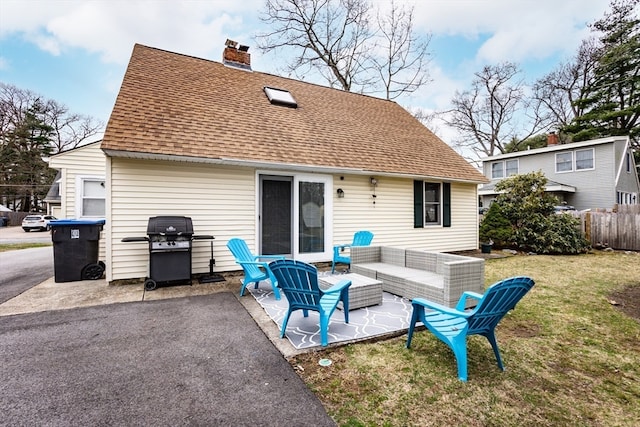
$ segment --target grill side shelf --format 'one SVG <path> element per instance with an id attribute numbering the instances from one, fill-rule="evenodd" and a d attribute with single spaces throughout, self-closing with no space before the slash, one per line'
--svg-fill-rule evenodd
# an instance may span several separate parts
<path id="1" fill-rule="evenodd" d="M 145 236 L 146 237 L 126 237 L 121 240 L 121 242 L 149 242 L 149 238 Z"/>

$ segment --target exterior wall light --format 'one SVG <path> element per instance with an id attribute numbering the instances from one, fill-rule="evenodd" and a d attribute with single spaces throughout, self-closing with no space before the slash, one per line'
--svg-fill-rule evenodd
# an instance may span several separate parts
<path id="1" fill-rule="evenodd" d="M 340 188 L 338 188 L 337 191 L 338 198 L 344 198 L 344 191 Z"/>
<path id="2" fill-rule="evenodd" d="M 378 183 L 378 180 L 376 178 L 372 177 L 371 176 L 370 181 L 372 186 L 376 187 Z"/>

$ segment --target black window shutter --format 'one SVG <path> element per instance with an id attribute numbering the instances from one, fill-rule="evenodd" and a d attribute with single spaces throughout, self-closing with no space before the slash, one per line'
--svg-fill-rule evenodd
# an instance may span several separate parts
<path id="1" fill-rule="evenodd" d="M 423 181 L 414 180 L 414 228 L 422 228 L 424 225 L 424 188 Z"/>
<path id="2" fill-rule="evenodd" d="M 450 183 L 443 183 L 443 227 L 451 227 L 451 187 Z"/>

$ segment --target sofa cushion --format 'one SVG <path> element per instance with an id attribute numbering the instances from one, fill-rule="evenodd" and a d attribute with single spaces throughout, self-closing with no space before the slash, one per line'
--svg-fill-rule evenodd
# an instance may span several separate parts
<path id="1" fill-rule="evenodd" d="M 436 272 L 437 253 L 433 252 L 429 252 L 420 250 L 416 250 L 408 249 L 405 254 L 406 260 L 406 267 L 411 268 L 418 269 L 432 272 Z"/>
<path id="2" fill-rule="evenodd" d="M 403 267 L 405 266 L 405 249 L 401 248 L 389 247 L 381 247 L 380 257 L 380 261 L 386 264 L 390 264 Z"/>

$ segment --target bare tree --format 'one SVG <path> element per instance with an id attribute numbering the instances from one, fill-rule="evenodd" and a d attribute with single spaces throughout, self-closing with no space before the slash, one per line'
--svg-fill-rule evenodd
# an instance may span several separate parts
<path id="1" fill-rule="evenodd" d="M 413 29 L 413 16 L 414 8 L 400 7 L 392 0 L 390 13 L 384 15 L 378 12 L 377 17 L 380 51 L 379 56 L 373 56 L 374 69 L 379 75 L 383 85 L 386 99 L 392 100 L 406 93 L 412 93 L 430 81 L 427 70 L 429 59 L 428 47 L 430 40 L 430 36 L 426 39 L 420 39 L 415 36 Z"/>
<path id="2" fill-rule="evenodd" d="M 67 107 L 53 100 L 46 100 L 31 91 L 0 83 L 0 202 L 14 209 L 27 211 L 40 208 L 40 203 L 46 194 L 55 173 L 44 160 L 52 154 L 81 145 L 87 137 L 94 135 L 103 125 L 90 117 L 70 113 Z"/>
<path id="3" fill-rule="evenodd" d="M 309 72 L 317 72 L 332 86 L 348 91 L 367 93 L 383 93 L 387 99 L 395 99 L 403 94 L 413 92 L 429 81 L 427 72 L 429 39 L 420 39 L 413 33 L 413 8 L 399 7 L 392 1 L 390 12 L 384 14 L 378 11 L 374 22 L 371 2 L 365 0 L 267 0 L 261 19 L 272 27 L 272 31 L 256 36 L 258 47 L 265 52 L 274 52 L 280 49 L 289 49 L 296 53 L 293 59 L 284 70 L 304 79 Z"/>
<path id="4" fill-rule="evenodd" d="M 48 100 L 44 112 L 44 122 L 53 128 L 54 136 L 52 143 L 54 147 L 54 152 L 59 152 L 78 147 L 89 138 L 97 134 L 100 130 L 104 128 L 104 124 L 89 116 L 74 113 L 70 113 L 68 107 L 53 100 Z"/>
<path id="5" fill-rule="evenodd" d="M 294 48 L 298 53 L 296 58 L 288 66 L 288 71 L 303 76 L 309 71 L 316 71 L 326 79 L 331 86 L 337 86 L 349 92 L 355 87 L 365 87 L 371 84 L 370 76 L 366 75 L 367 43 L 373 36 L 370 30 L 369 19 L 369 6 L 365 0 L 266 0 L 266 10 L 260 19 L 273 27 L 273 31 L 257 36 L 258 47 L 267 53 L 286 47 Z"/>
<path id="6" fill-rule="evenodd" d="M 470 90 L 456 93 L 452 100 L 453 108 L 445 113 L 445 123 L 459 132 L 460 138 L 455 143 L 458 148 L 464 151 L 472 150 L 476 155 L 490 156 L 506 152 L 505 146 L 515 140 L 525 140 L 548 126 L 540 112 L 540 104 L 524 98 L 524 82 L 519 78 L 520 70 L 515 63 L 506 62 L 496 65 L 485 66 L 481 71 L 476 73 Z M 526 129 L 522 122 L 526 122 Z"/>
<path id="7" fill-rule="evenodd" d="M 97 134 L 104 127 L 104 123 L 89 116 L 71 113 L 68 107 L 54 100 L 48 100 L 33 92 L 0 82 L 0 138 L 4 137 L 11 131 L 21 126 L 26 119 L 26 113 L 37 106 L 38 119 L 44 124 L 53 128 L 52 153 L 54 153 L 78 147 L 89 138 Z"/>

